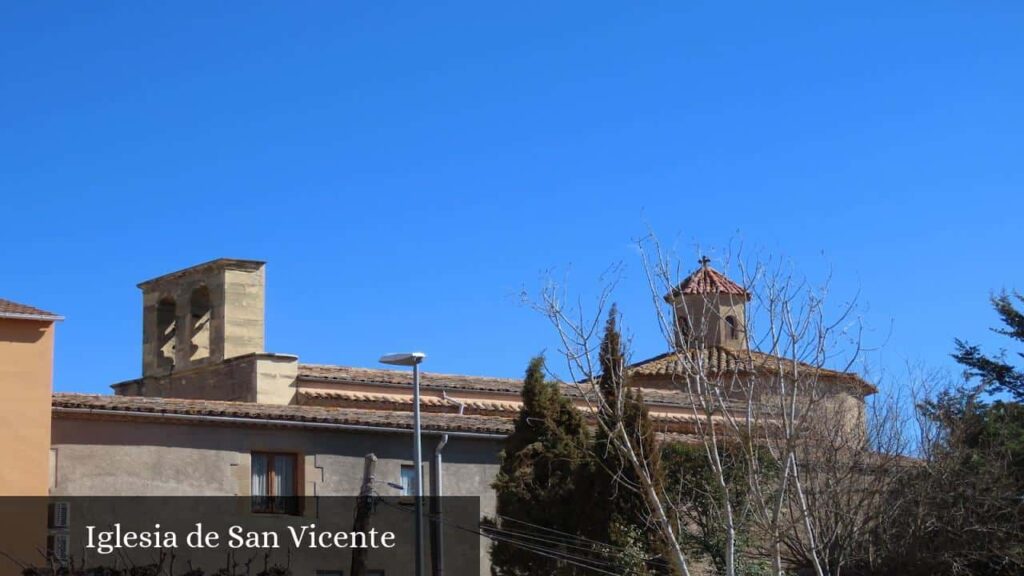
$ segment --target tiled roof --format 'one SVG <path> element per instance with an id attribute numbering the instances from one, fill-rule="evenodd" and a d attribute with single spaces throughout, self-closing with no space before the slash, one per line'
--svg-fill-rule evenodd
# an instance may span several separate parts
<path id="1" fill-rule="evenodd" d="M 299 391 L 299 403 L 307 405 L 353 407 L 358 406 L 369 407 L 373 410 L 413 411 L 412 397 L 347 391 Z M 519 412 L 522 402 L 505 402 L 486 400 L 461 399 L 455 400 L 421 396 L 421 405 L 424 412 L 458 414 L 459 404 L 463 405 L 466 415 L 484 415 L 501 418 L 514 418 Z M 683 403 L 686 397 L 680 391 L 643 389 L 641 391 L 645 403 L 653 407 L 652 416 L 656 424 L 665 424 L 692 423 L 693 415 L 689 413 L 668 414 L 657 411 L 657 405 L 678 408 L 687 408 L 692 405 Z M 586 384 L 579 387 L 572 386 L 566 390 L 569 396 L 583 397 L 578 388 L 585 388 Z M 729 402 L 729 406 L 734 409 L 743 409 L 743 405 Z M 652 402 L 652 397 L 658 400 Z"/>
<path id="2" fill-rule="evenodd" d="M 402 412 L 293 405 L 272 405 L 251 403 L 101 395 L 69 393 L 54 393 L 52 400 L 55 417 L 79 417 L 122 418 L 130 420 L 134 417 L 161 415 L 236 419 L 242 421 L 251 419 L 254 425 L 273 425 L 274 420 L 284 424 L 336 424 L 411 430 L 413 425 L 411 412 Z M 428 432 L 458 432 L 506 435 L 512 432 L 514 425 L 512 417 L 442 414 L 425 412 L 421 416 L 422 428 Z M 659 439 L 695 442 L 695 435 L 667 430 L 657 431 Z M 688 416 L 660 418 L 668 424 L 689 422 Z"/>
<path id="3" fill-rule="evenodd" d="M 664 378 L 686 374 L 700 368 L 711 374 L 738 373 L 777 373 L 780 368 L 787 369 L 792 366 L 792 360 L 756 351 L 733 350 L 722 347 L 712 347 L 703 349 L 693 349 L 666 353 L 629 365 L 630 375 L 641 377 L 657 377 Z M 844 381 L 858 388 L 866 394 L 873 394 L 878 390 L 855 373 L 838 371 L 815 366 L 799 361 L 797 367 L 819 376 Z"/>
<path id="4" fill-rule="evenodd" d="M 150 397 L 55 393 L 51 403 L 58 415 L 69 410 L 102 416 L 126 416 L 152 414 L 218 417 L 225 417 L 265 424 L 269 421 L 278 421 L 282 423 L 320 423 L 406 429 L 413 429 L 413 417 L 411 412 L 296 405 L 274 405 L 253 403 L 178 399 Z M 505 434 L 512 431 L 512 420 L 496 417 L 449 414 L 423 413 L 422 426 L 425 431 L 463 432 Z"/>
<path id="5" fill-rule="evenodd" d="M 376 384 L 388 384 L 402 386 L 412 385 L 412 372 L 405 370 L 372 369 L 333 365 L 307 364 L 299 364 L 298 375 L 299 380 L 313 380 Z M 457 375 L 422 372 L 420 376 L 421 387 L 429 389 L 470 390 L 518 393 L 522 386 L 522 380 L 503 378 Z"/>
<path id="6" fill-rule="evenodd" d="M 36 320 L 62 320 L 63 318 L 59 315 L 30 306 L 3 299 L 0 299 L 0 318 L 10 318 Z"/>
<path id="7" fill-rule="evenodd" d="M 314 381 L 331 381 L 361 384 L 374 384 L 408 388 L 413 384 L 410 371 L 357 368 L 342 366 L 300 364 L 298 374 L 299 380 Z M 452 391 L 457 390 L 489 392 L 498 392 L 519 395 L 523 384 L 522 380 L 513 379 L 426 373 L 421 373 L 421 388 Z M 645 389 L 643 392 L 646 403 L 677 406 L 690 404 L 682 391 Z M 586 398 L 591 396 L 587 387 L 569 383 L 562 383 L 562 392 L 571 398 Z M 330 391 L 323 394 L 338 394 L 339 392 Z M 320 392 L 304 391 L 306 395 Z M 362 394 L 368 397 L 374 394 Z"/>
<path id="8" fill-rule="evenodd" d="M 702 266 L 685 279 L 664 298 L 669 300 L 680 295 L 701 294 L 729 294 L 742 296 L 749 299 L 749 293 L 743 287 L 736 283 L 720 272 L 707 265 L 705 260 Z"/>
<path id="9" fill-rule="evenodd" d="M 413 398 L 407 395 L 377 394 L 366 392 L 342 391 L 299 391 L 299 403 L 338 402 L 366 403 L 402 409 L 412 410 Z M 461 399 L 457 401 L 429 396 L 422 396 L 421 403 L 426 409 L 433 408 L 447 408 L 446 412 L 457 412 L 461 403 L 469 413 L 518 413 L 520 406 L 520 402 L 506 402 L 487 400 L 471 400 Z"/>
<path id="10" fill-rule="evenodd" d="M 701 349 L 692 349 L 678 352 L 669 352 L 629 365 L 629 374 L 636 376 L 653 376 L 668 377 L 687 373 L 686 367 L 693 369 L 699 366 L 709 373 L 744 372 L 750 372 L 753 366 L 752 359 L 744 352 L 736 351 L 721 347 L 712 347 Z M 688 359 L 686 365 L 680 360 L 680 354 Z"/>

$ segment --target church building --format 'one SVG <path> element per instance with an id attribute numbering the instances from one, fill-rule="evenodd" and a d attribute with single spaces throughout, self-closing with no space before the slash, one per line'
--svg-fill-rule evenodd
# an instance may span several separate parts
<path id="1" fill-rule="evenodd" d="M 264 350 L 265 262 L 249 260 L 219 259 L 142 282 L 143 345 L 141 377 L 112 385 L 113 394 L 54 393 L 50 404 L 36 411 L 50 419 L 48 493 L 55 496 L 129 495 L 192 495 L 267 496 L 252 502 L 275 502 L 274 496 L 358 495 L 362 482 L 364 456 L 376 454 L 378 490 L 382 495 L 413 494 L 415 474 L 412 458 L 413 394 L 410 371 L 305 363 L 297 356 Z M 495 495 L 490 486 L 498 470 L 498 456 L 520 406 L 520 379 L 429 373 L 420 379 L 426 494 L 479 496 L 484 517 L 495 513 Z M 703 369 L 720 372 L 756 372 L 766 366 L 765 355 L 749 350 L 746 323 L 747 291 L 705 262 L 665 298 L 674 311 L 677 345 L 700 358 Z M 658 432 L 683 437 L 693 432 L 693 409 L 678 384 L 679 355 L 672 351 L 629 366 L 632 384 L 641 388 Z M 874 389 L 853 373 L 820 370 L 822 380 L 833 384 L 836 397 L 857 412 Z M 564 383 L 563 390 L 583 410 L 588 406 L 586 389 Z"/>

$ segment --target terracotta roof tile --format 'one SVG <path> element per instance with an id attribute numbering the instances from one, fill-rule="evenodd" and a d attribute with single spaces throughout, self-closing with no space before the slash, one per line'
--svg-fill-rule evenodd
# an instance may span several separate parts
<path id="1" fill-rule="evenodd" d="M 333 365 L 309 364 L 299 364 L 298 379 L 304 380 L 341 381 L 355 383 L 386 384 L 401 386 L 408 386 L 412 384 L 412 373 L 407 370 L 372 369 Z M 515 379 L 459 375 L 421 372 L 421 387 L 429 389 L 459 389 L 500 392 L 519 392 L 523 381 Z"/>
<path id="2" fill-rule="evenodd" d="M 753 363 L 746 355 L 721 347 L 713 347 L 702 349 L 694 349 L 678 352 L 669 352 L 629 365 L 630 374 L 636 376 L 654 376 L 667 377 L 686 373 L 685 367 L 680 355 L 687 358 L 688 367 L 693 368 L 700 366 L 710 373 L 741 372 L 751 371 Z"/>
<path id="3" fill-rule="evenodd" d="M 299 391 L 299 402 L 306 405 L 337 406 L 354 408 L 361 405 L 372 410 L 391 410 L 412 412 L 412 397 L 345 391 Z M 518 400 L 514 402 L 505 402 L 486 400 L 461 399 L 457 401 L 428 397 L 421 397 L 421 404 L 425 413 L 457 413 L 459 403 L 463 404 L 468 415 L 485 415 L 512 419 L 518 414 L 521 404 Z M 656 407 L 686 408 L 690 407 L 683 392 L 672 390 L 640 389 L 646 404 Z M 669 423 L 692 422 L 694 416 L 687 414 L 671 415 L 655 411 L 651 413 L 657 423 Z M 580 397 L 592 395 L 589 391 L 585 394 L 579 393 L 579 388 L 586 388 L 587 385 L 572 386 L 566 391 L 571 396 Z M 741 409 L 743 405 L 730 403 L 735 409 Z"/>
<path id="4" fill-rule="evenodd" d="M 285 423 L 324 423 L 407 429 L 413 429 L 413 417 L 411 412 L 296 405 L 273 405 L 252 403 L 127 396 L 55 393 L 51 404 L 59 415 L 62 409 L 87 410 L 92 414 L 130 416 L 134 414 L 157 414 L 228 417 L 257 422 L 278 421 Z M 468 432 L 506 434 L 512 430 L 512 423 L 510 419 L 490 416 L 424 413 L 422 417 L 422 428 L 427 431 Z"/>
<path id="5" fill-rule="evenodd" d="M 412 378 L 409 371 L 357 368 L 342 366 L 299 364 L 299 381 L 332 381 L 362 384 L 372 384 L 408 388 L 412 387 Z M 523 384 L 522 380 L 426 373 L 421 373 L 421 387 L 425 389 L 497 392 L 519 395 Z M 682 391 L 658 389 L 644 389 L 645 401 L 651 404 L 659 404 L 677 406 L 687 402 L 687 398 Z M 591 393 L 586 387 L 568 383 L 562 383 L 562 392 L 571 398 L 587 398 Z M 328 394 L 337 394 L 333 390 Z"/>
<path id="6" fill-rule="evenodd" d="M 4 299 L 0 299 L 0 318 L 10 318 L 34 320 L 62 320 L 62 316 L 30 306 Z"/>
<path id="7" fill-rule="evenodd" d="M 722 347 L 712 347 L 701 349 L 692 349 L 666 353 L 629 365 L 629 372 L 632 376 L 665 378 L 685 374 L 700 367 L 710 374 L 739 373 L 777 373 L 781 366 L 788 369 L 792 360 L 756 351 L 733 350 Z M 856 387 L 866 394 L 873 394 L 878 390 L 853 372 L 843 372 L 815 366 L 802 362 L 798 362 L 798 367 L 824 377 L 847 383 Z"/>
<path id="8" fill-rule="evenodd" d="M 278 405 L 146 397 L 131 397 L 68 393 L 55 393 L 51 399 L 56 417 L 109 417 L 130 419 L 134 416 L 163 414 L 193 416 L 228 417 L 244 420 L 251 419 L 257 424 L 262 425 L 275 420 L 284 423 L 313 423 L 346 424 L 373 427 L 412 429 L 412 413 L 312 406 Z M 467 432 L 506 435 L 512 432 L 514 425 L 511 417 L 475 416 L 423 413 L 422 418 L 423 429 L 428 432 Z M 692 442 L 696 439 L 694 435 L 664 430 L 657 433 L 659 438 Z M 687 417 L 664 418 L 666 423 L 687 422 Z"/>
<path id="9" fill-rule="evenodd" d="M 666 301 L 681 295 L 700 294 L 729 294 L 742 296 L 749 299 L 749 292 L 720 272 L 708 266 L 705 260 L 702 266 L 685 279 L 669 293 L 665 295 Z"/>
<path id="10" fill-rule="evenodd" d="M 300 403 L 330 401 L 360 403 L 369 403 L 382 405 L 393 406 L 399 409 L 412 410 L 413 397 L 405 395 L 377 394 L 366 392 L 342 391 L 299 391 Z M 467 410 L 476 413 L 518 413 L 520 406 L 520 401 L 506 402 L 487 400 L 460 399 L 456 401 L 450 399 L 422 396 L 421 405 L 427 408 L 447 408 L 449 413 L 456 413 L 461 403 Z"/>

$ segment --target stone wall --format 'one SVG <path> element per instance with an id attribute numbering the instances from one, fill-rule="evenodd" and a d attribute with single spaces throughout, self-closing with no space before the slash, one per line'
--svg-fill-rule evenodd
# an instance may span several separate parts
<path id="1" fill-rule="evenodd" d="M 264 352 L 265 271 L 263 262 L 244 260 L 220 259 L 165 275 L 139 284 L 143 292 L 143 376 L 157 376 L 215 363 L 241 355 Z"/>
<path id="2" fill-rule="evenodd" d="M 140 379 L 120 383 L 112 386 L 116 395 L 252 402 L 268 404 L 292 404 L 295 396 L 298 361 L 297 356 L 260 353 L 231 358 L 222 362 L 156 376 L 147 376 Z"/>

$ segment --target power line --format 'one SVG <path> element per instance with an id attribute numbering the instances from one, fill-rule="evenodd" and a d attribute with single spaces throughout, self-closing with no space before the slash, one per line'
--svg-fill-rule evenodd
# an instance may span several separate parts
<path id="1" fill-rule="evenodd" d="M 616 564 L 598 559 L 572 555 L 566 552 L 538 546 L 534 544 L 522 542 L 513 537 L 504 536 L 502 529 L 487 527 L 484 532 L 477 528 L 472 528 L 453 523 L 442 518 L 441 522 L 459 530 L 463 531 L 498 542 L 505 542 L 536 554 L 600 573 L 615 576 L 619 576 L 619 572 L 608 571 L 617 569 Z M 382 500 L 381 502 L 388 506 L 411 514 L 411 511 Z"/>
<path id="2" fill-rule="evenodd" d="M 624 547 L 618 547 L 611 544 L 593 540 L 582 536 L 576 535 L 555 529 L 535 524 L 522 520 L 500 515 L 496 516 L 503 520 L 523 524 L 541 530 L 552 533 L 570 541 L 574 541 L 578 542 L 582 541 L 591 543 L 592 545 L 601 547 L 609 551 L 624 552 L 629 550 Z M 645 558 L 645 561 L 660 564 L 667 566 L 668 562 L 657 557 Z"/>

